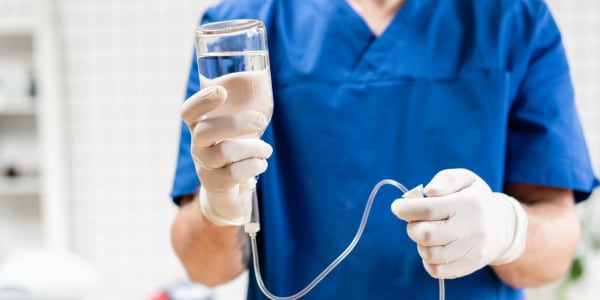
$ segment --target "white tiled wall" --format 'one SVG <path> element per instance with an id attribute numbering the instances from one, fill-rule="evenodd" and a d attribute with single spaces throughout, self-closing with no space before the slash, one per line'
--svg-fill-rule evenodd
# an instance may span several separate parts
<path id="1" fill-rule="evenodd" d="M 596 174 L 600 174 L 600 1 L 594 0 L 565 1 L 559 0 L 547 0 L 563 33 L 563 38 L 571 65 L 572 74 L 576 91 L 576 98 L 580 115 Z M 569 300 L 576 299 L 589 300 L 598 299 L 597 285 L 600 274 L 600 249 L 592 250 L 589 246 L 589 239 L 584 239 L 578 255 L 583 255 L 585 263 L 585 270 L 583 278 L 574 284 L 567 290 L 566 295 Z M 578 206 L 585 232 L 591 231 L 600 238 L 600 191 L 596 190 L 591 199 Z M 560 283 L 541 288 L 529 290 L 530 300 L 547 300 L 558 299 L 558 287 Z"/>
<path id="2" fill-rule="evenodd" d="M 185 83 L 191 57 L 193 30 L 202 10 L 209 2 L 200 0 L 56 0 L 55 4 L 65 56 L 68 121 L 71 221 L 74 248 L 98 268 L 104 280 L 103 291 L 95 299 L 142 299 L 160 285 L 182 278 L 183 273 L 170 248 L 169 229 L 175 210 L 169 203 L 168 195 L 174 167 L 179 124 L 178 117 L 179 103 L 183 99 Z M 600 173 L 600 0 L 550 0 L 550 5 L 562 27 L 568 52 L 571 59 L 581 115 L 596 170 Z M 551 299 L 553 291 L 532 291 L 532 299 Z M 599 199 L 589 203 L 598 207 Z"/>
<path id="3" fill-rule="evenodd" d="M 178 114 L 180 104 L 184 97 L 184 88 L 192 54 L 194 28 L 206 1 L 194 0 L 56 0 L 56 9 L 64 52 L 65 63 L 68 127 L 69 175 L 72 241 L 75 249 L 92 263 L 101 273 L 103 286 L 93 299 L 141 299 L 163 285 L 185 278 L 170 246 L 169 231 L 175 210 L 168 196 L 176 157 L 179 125 Z"/>
<path id="4" fill-rule="evenodd" d="M 563 33 L 564 41 L 570 61 L 580 115 L 589 144 L 593 162 L 596 170 L 600 170 L 600 1 L 594 0 L 563 1 L 558 0 L 546 0 L 552 10 Z"/>

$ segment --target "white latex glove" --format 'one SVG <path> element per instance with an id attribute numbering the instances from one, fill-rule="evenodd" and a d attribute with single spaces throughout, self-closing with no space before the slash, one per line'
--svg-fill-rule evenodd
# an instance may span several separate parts
<path id="1" fill-rule="evenodd" d="M 521 255 L 524 249 L 528 222 L 525 210 L 517 200 L 505 194 L 492 192 L 489 186 L 477 175 L 467 169 L 449 169 L 438 172 L 424 190 L 425 197 L 412 198 L 416 193 L 410 193 L 412 197 L 398 199 L 392 203 L 392 212 L 399 218 L 408 222 L 407 231 L 410 238 L 416 243 L 425 268 L 433 278 L 456 278 L 470 274 L 489 264 L 494 265 L 506 264 L 515 260 Z"/>
<path id="2" fill-rule="evenodd" d="M 220 86 L 212 86 L 203 89 L 184 102 L 181 113 L 183 119 L 190 129 L 192 142 L 191 152 L 199 179 L 201 183 L 200 194 L 200 203 L 203 214 L 211 221 L 217 225 L 223 226 L 240 225 L 246 223 L 250 216 L 252 194 L 256 182 L 255 177 L 268 169 L 266 160 L 272 153 L 272 147 L 260 139 L 260 134 L 266 127 L 268 122 L 261 113 L 254 111 L 243 111 L 207 119 L 205 115 L 224 103 L 227 97 L 227 90 Z"/>

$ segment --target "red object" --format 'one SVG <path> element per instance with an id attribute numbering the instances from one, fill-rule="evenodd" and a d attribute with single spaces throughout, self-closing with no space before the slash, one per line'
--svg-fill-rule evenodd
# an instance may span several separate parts
<path id="1" fill-rule="evenodd" d="M 155 294 L 151 296 L 150 296 L 149 300 L 168 300 L 170 299 L 169 295 L 165 292 L 160 292 Z"/>

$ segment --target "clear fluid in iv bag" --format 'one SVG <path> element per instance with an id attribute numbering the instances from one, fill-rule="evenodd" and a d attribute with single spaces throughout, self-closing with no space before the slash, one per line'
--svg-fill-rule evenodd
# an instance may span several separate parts
<path id="1" fill-rule="evenodd" d="M 198 64 L 200 76 L 201 89 L 213 85 L 221 85 L 225 87 L 228 93 L 226 102 L 206 115 L 207 118 L 238 112 L 245 110 L 252 110 L 257 111 L 263 114 L 268 121 L 271 118 L 273 109 L 273 101 L 270 72 L 267 51 L 248 51 L 244 52 L 232 52 L 214 53 L 198 56 Z"/>

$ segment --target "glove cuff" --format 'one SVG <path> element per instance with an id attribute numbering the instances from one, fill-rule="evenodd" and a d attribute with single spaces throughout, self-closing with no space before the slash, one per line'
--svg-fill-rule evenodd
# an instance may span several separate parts
<path id="1" fill-rule="evenodd" d="M 246 206 L 243 209 L 244 212 L 242 216 L 235 218 L 228 218 L 224 217 L 214 210 L 215 209 L 211 206 L 209 198 L 205 189 L 201 185 L 200 192 L 200 206 L 202 214 L 211 222 L 218 226 L 240 226 L 245 224 L 249 221 L 251 209 L 251 204 L 247 203 L 251 201 L 242 201 L 242 205 Z M 243 197 L 245 193 L 254 192 L 250 190 L 240 191 L 240 197 Z"/>
<path id="2" fill-rule="evenodd" d="M 512 197 L 502 193 L 494 193 L 501 197 L 500 201 L 507 201 L 511 207 L 514 217 L 514 226 L 513 239 L 507 248 L 500 256 L 490 263 L 490 265 L 500 265 L 512 262 L 520 257 L 525 249 L 528 224 L 528 217 L 523 207 L 519 201 Z"/>

